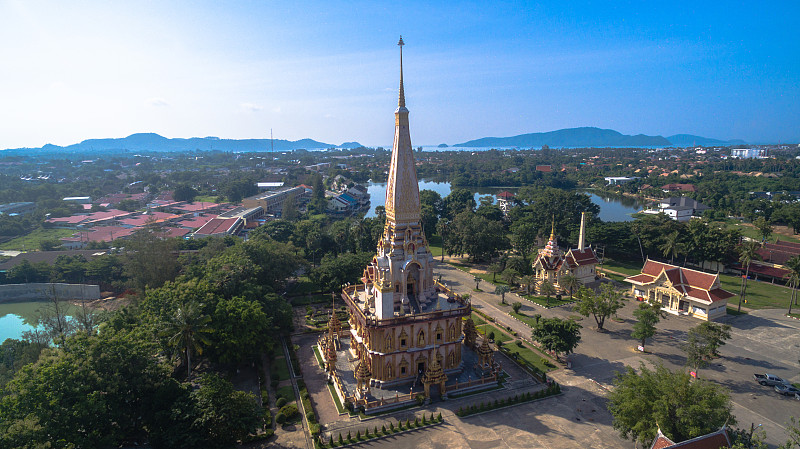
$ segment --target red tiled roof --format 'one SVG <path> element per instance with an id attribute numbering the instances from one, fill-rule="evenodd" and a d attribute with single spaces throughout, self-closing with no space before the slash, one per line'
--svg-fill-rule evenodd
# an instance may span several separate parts
<path id="1" fill-rule="evenodd" d="M 197 212 L 215 208 L 220 204 L 212 203 L 198 202 L 196 203 L 190 203 L 173 206 L 171 207 L 174 209 L 189 212 Z"/>
<path id="2" fill-rule="evenodd" d="M 507 199 L 512 198 L 515 196 L 514 193 L 507 191 L 503 191 L 496 195 L 500 198 Z"/>
<path id="3" fill-rule="evenodd" d="M 151 221 L 158 222 L 162 222 L 168 220 L 174 219 L 179 217 L 179 215 L 170 214 L 165 212 L 160 212 L 156 211 L 149 214 L 144 214 L 134 217 L 124 219 L 120 220 L 120 223 L 131 226 L 142 226 L 146 224 Z"/>
<path id="4" fill-rule="evenodd" d="M 200 235 L 210 235 L 226 233 L 242 219 L 236 218 L 223 219 L 219 218 L 213 218 L 194 233 Z"/>
<path id="5" fill-rule="evenodd" d="M 695 185 L 689 184 L 676 184 L 667 184 L 661 187 L 663 190 L 672 191 L 687 191 L 692 192 L 696 191 Z"/>
<path id="6" fill-rule="evenodd" d="M 654 282 L 663 273 L 675 289 L 691 297 L 708 302 L 713 302 L 727 299 L 735 295 L 718 287 L 717 281 L 718 275 L 711 274 L 654 261 L 648 259 L 642 269 L 642 273 L 628 277 L 624 280 L 632 283 L 647 284 Z"/>
<path id="7" fill-rule="evenodd" d="M 181 226 L 188 228 L 199 228 L 216 217 L 206 216 L 197 216 L 199 217 L 194 217 L 190 219 L 185 219 L 175 223 Z"/>
<path id="8" fill-rule="evenodd" d="M 678 443 L 673 442 L 659 431 L 657 437 L 651 445 L 651 449 L 664 449 L 671 448 L 694 449 L 718 449 L 731 447 L 731 441 L 727 434 L 728 433 L 724 425 L 721 429 L 711 433 L 697 437 Z"/>
<path id="9" fill-rule="evenodd" d="M 551 165 L 537 165 L 536 167 L 536 171 L 545 172 L 552 172 L 552 168 Z"/>
<path id="10" fill-rule="evenodd" d="M 69 242 L 92 241 L 99 241 L 110 242 L 119 238 L 126 237 L 134 233 L 138 229 L 130 228 L 126 228 L 115 226 L 99 226 L 93 228 L 90 230 L 74 234 L 73 237 L 62 238 L 61 240 Z"/>
<path id="11" fill-rule="evenodd" d="M 659 433 L 658 437 L 654 441 L 650 449 L 665 449 L 675 444 L 668 438 L 662 434 Z"/>
<path id="12" fill-rule="evenodd" d="M 166 227 L 162 228 L 165 233 L 165 236 L 169 238 L 182 237 L 191 232 L 189 229 L 181 228 Z"/>

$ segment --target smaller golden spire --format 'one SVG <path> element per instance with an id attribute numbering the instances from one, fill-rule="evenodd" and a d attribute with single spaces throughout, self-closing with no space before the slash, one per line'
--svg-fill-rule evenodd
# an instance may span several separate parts
<path id="1" fill-rule="evenodd" d="M 552 241 L 554 241 L 554 214 L 552 217 L 551 232 L 549 240 Z"/>

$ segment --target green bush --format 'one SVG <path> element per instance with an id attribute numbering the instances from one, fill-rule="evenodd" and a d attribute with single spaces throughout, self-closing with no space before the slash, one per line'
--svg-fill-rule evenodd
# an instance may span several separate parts
<path id="1" fill-rule="evenodd" d="M 386 425 L 382 425 L 381 434 L 385 435 L 387 434 L 387 430 L 385 426 Z"/>
<path id="2" fill-rule="evenodd" d="M 443 419 L 441 412 L 437 415 L 437 421 L 442 423 Z"/>
<path id="3" fill-rule="evenodd" d="M 309 430 L 312 436 L 316 436 L 320 434 L 321 428 L 320 430 L 320 425 L 316 423 L 313 423 L 309 425 Z"/>
<path id="4" fill-rule="evenodd" d="M 284 406 L 287 402 L 286 398 L 282 397 L 279 397 L 276 401 L 276 407 L 280 408 Z"/>
<path id="5" fill-rule="evenodd" d="M 298 410 L 296 405 L 292 403 L 293 404 L 289 404 L 285 405 L 281 408 L 279 413 L 282 413 L 286 418 L 288 420 L 295 418 L 298 414 Z"/>
<path id="6" fill-rule="evenodd" d="M 286 421 L 286 416 L 282 413 L 280 412 L 276 414 L 275 418 L 275 422 L 278 424 L 284 424 Z"/>
<path id="7" fill-rule="evenodd" d="M 307 419 L 309 423 L 316 423 L 316 416 L 314 412 L 312 411 L 310 411 L 306 413 L 306 419 Z"/>

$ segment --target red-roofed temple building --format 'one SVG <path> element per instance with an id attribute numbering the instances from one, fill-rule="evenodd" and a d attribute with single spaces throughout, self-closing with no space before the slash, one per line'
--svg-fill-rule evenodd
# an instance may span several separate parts
<path id="1" fill-rule="evenodd" d="M 663 310 L 680 315 L 688 315 L 703 320 L 710 321 L 726 315 L 727 300 L 735 295 L 721 288 L 718 274 L 711 274 L 654 261 L 648 259 L 645 264 L 640 274 L 626 278 L 625 281 L 632 284 L 632 294 L 636 297 L 655 303 L 661 304 Z"/>
<path id="2" fill-rule="evenodd" d="M 681 442 L 676 443 L 664 435 L 659 428 L 657 436 L 650 447 L 650 449 L 670 449 L 674 448 L 693 449 L 719 449 L 732 447 L 732 443 L 725 426 L 717 431 Z"/>
<path id="3" fill-rule="evenodd" d="M 557 243 L 553 228 L 551 232 L 550 238 L 545 248 L 541 249 L 533 263 L 533 270 L 536 280 L 536 288 L 539 292 L 542 284 L 546 281 L 550 282 L 560 293 L 564 293 L 568 290 L 561 286 L 560 282 L 563 277 L 570 275 L 577 277 L 581 284 L 587 284 L 596 280 L 596 266 L 600 262 L 593 248 L 585 246 L 585 235 L 586 221 L 585 213 L 582 213 L 578 247 L 569 249 L 566 253 L 562 253 Z"/>

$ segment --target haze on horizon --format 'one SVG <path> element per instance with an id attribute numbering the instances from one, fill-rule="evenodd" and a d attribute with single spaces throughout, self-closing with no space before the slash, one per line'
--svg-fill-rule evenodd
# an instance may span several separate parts
<path id="1" fill-rule="evenodd" d="M 335 144 L 354 140 L 373 146 L 391 144 L 398 85 L 398 36 L 403 34 L 406 96 L 414 145 L 451 144 L 488 136 L 506 136 L 583 126 L 610 128 L 626 134 L 670 135 L 684 133 L 726 140 L 738 138 L 754 143 L 800 142 L 800 42 L 795 31 L 800 5 L 796 2 L 729 2 L 723 9 L 713 3 L 649 4 L 638 2 L 533 3 L 527 2 L 347 2 L 300 1 L 279 5 L 271 2 L 75 2 L 0 0 L 0 61 L 0 148 L 67 145 L 91 138 L 121 137 L 140 132 L 153 132 L 169 137 L 268 138 L 272 128 L 276 139 L 309 138 Z"/>

